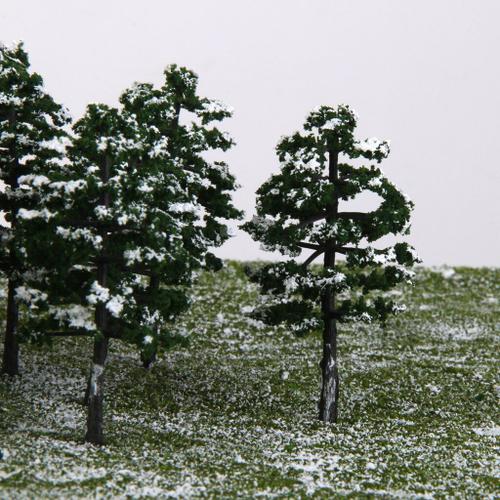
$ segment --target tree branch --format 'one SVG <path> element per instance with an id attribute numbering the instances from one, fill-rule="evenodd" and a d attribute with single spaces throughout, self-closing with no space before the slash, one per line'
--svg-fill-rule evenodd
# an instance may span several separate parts
<path id="1" fill-rule="evenodd" d="M 120 225 L 116 223 L 112 222 L 107 222 L 95 220 L 87 219 L 74 219 L 70 220 L 62 221 L 62 224 L 65 224 L 76 227 L 84 227 L 82 228 L 92 227 L 97 229 L 106 231 L 106 230 L 119 231 L 126 232 L 124 231 L 136 232 L 140 232 L 140 229 L 131 227 L 130 225 Z"/>
<path id="2" fill-rule="evenodd" d="M 323 254 L 325 250 L 324 248 L 320 248 L 314 252 L 304 261 L 303 266 L 305 268 L 307 268 L 309 264 L 313 262 L 316 258 Z"/>
<path id="3" fill-rule="evenodd" d="M 334 212 L 327 211 L 314 215 L 301 220 L 300 221 L 299 227 L 303 227 L 320 220 L 328 218 L 335 219 L 350 219 L 358 221 L 364 221 L 370 218 L 370 213 L 358 212 L 340 212 L 336 213 Z"/>
<path id="4" fill-rule="evenodd" d="M 132 265 L 125 264 L 125 259 L 117 257 L 111 257 L 106 255 L 102 255 L 92 260 L 93 265 L 98 265 L 104 263 L 117 265 L 122 271 L 129 272 L 146 276 L 150 276 L 155 275 L 154 271 L 143 265 L 138 264 Z"/>
<path id="5" fill-rule="evenodd" d="M 314 250 L 318 250 L 321 248 L 320 245 L 301 241 L 302 242 L 297 243 L 298 246 L 302 248 L 310 249 Z"/>
<path id="6" fill-rule="evenodd" d="M 352 247 L 348 247 L 338 246 L 339 247 L 335 247 L 335 251 L 339 253 L 346 254 L 350 252 L 362 251 L 364 249 Z"/>
<path id="7" fill-rule="evenodd" d="M 314 215 L 304 219 L 300 220 L 299 227 L 303 227 L 320 220 L 324 219 L 328 216 L 328 212 L 322 212 L 322 213 Z"/>
<path id="8" fill-rule="evenodd" d="M 360 251 L 363 249 L 354 247 L 336 246 L 327 247 L 327 245 L 323 246 L 302 241 L 296 244 L 298 246 L 305 249 L 310 249 L 321 252 L 319 254 L 323 253 L 326 249 L 330 249 L 335 251 L 339 253 L 346 254 L 350 252 Z"/>
<path id="9" fill-rule="evenodd" d="M 370 215 L 369 213 L 359 212 L 340 212 L 336 214 L 336 217 L 340 219 L 350 219 L 358 221 L 364 221 L 368 219 L 369 219 Z"/>

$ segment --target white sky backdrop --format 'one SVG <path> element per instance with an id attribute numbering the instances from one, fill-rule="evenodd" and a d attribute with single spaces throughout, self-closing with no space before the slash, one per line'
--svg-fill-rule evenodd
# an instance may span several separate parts
<path id="1" fill-rule="evenodd" d="M 241 185 L 234 202 L 252 216 L 255 190 L 278 166 L 273 149 L 280 136 L 297 130 L 309 110 L 320 104 L 349 103 L 360 115 L 360 136 L 392 139 L 392 156 L 382 165 L 385 171 L 416 203 L 410 240 L 427 265 L 500 265 L 500 0 L 211 0 L 85 0 L 0 0 L 0 40 L 24 39 L 34 69 L 41 73 L 54 98 L 68 106 L 75 118 L 80 116 L 88 102 L 117 103 L 118 94 L 135 80 L 161 83 L 163 67 L 174 62 L 191 68 L 199 74 L 201 94 L 223 100 L 235 108 L 234 118 L 225 123 L 238 145 L 225 157 Z M 217 253 L 224 257 L 242 259 L 271 258 L 245 234 L 240 232 Z M 357 208 L 370 208 L 372 199 L 358 203 Z"/>

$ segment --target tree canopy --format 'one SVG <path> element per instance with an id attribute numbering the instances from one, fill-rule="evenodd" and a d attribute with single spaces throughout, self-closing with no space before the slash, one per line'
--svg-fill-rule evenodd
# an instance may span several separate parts
<path id="1" fill-rule="evenodd" d="M 398 283 L 410 279 L 413 273 L 407 268 L 418 260 L 408 243 L 398 243 L 390 247 L 378 249 L 372 244 L 381 237 L 391 234 L 407 234 L 413 203 L 384 174 L 378 164 L 389 155 L 389 142 L 372 138 L 358 141 L 354 135 L 358 117 L 348 105 L 341 105 L 337 107 L 320 106 L 308 115 L 302 131 L 281 139 L 276 149 L 280 164 L 280 171 L 269 178 L 257 191 L 256 216 L 242 227 L 256 240 L 260 241 L 264 249 L 280 252 L 289 257 L 286 261 L 265 266 L 252 278 L 260 283 L 265 296 L 256 314 L 272 323 L 287 322 L 296 333 L 304 333 L 320 326 L 323 318 L 319 300 L 326 286 L 342 293 L 334 315 L 338 320 L 385 320 L 388 314 L 398 311 L 400 307 L 383 293 Z M 366 190 L 376 193 L 382 200 L 378 208 L 368 213 L 339 211 L 338 204 L 351 200 Z M 328 250 L 345 255 L 345 263 L 340 266 L 328 266 L 321 269 L 311 268 L 310 263 Z M 295 259 L 305 249 L 313 250 L 311 256 L 302 264 Z M 348 160 L 362 159 L 368 163 L 359 166 L 349 165 Z M 330 174 L 328 167 L 335 162 L 335 179 Z"/>
<path id="2" fill-rule="evenodd" d="M 64 329 L 77 333 L 96 332 L 94 309 L 101 304 L 108 316 L 106 332 L 137 344 L 143 350 L 173 342 L 166 325 L 189 305 L 188 287 L 200 268 L 218 268 L 222 264 L 209 250 L 229 238 L 225 220 L 241 216 L 231 203 L 231 192 L 235 187 L 235 181 L 224 162 L 210 162 L 202 156 L 205 151 L 216 149 L 227 150 L 234 142 L 212 124 L 231 115 L 230 110 L 218 102 L 196 95 L 197 76 L 187 69 L 170 66 L 165 72 L 165 84 L 157 90 L 150 84 L 136 84 L 122 94 L 120 109 L 98 104 L 88 106 L 86 113 L 73 127 L 74 137 L 68 152 L 70 168 L 57 172 L 45 185 L 42 213 L 51 214 L 45 218 L 55 236 L 45 244 L 47 253 L 55 257 L 51 264 L 59 270 L 47 280 L 47 315 L 36 319 L 40 335 Z M 106 265 L 107 285 L 100 284 L 97 275 L 101 265 Z M 180 120 L 183 113 L 192 117 L 184 123 Z M 35 324 L 28 327 L 33 333 Z"/>
<path id="3" fill-rule="evenodd" d="M 40 189 L 52 174 L 64 167 L 64 140 L 66 136 L 66 127 L 70 119 L 66 110 L 52 99 L 44 89 L 41 76 L 31 71 L 28 56 L 20 42 L 10 46 L 0 45 L 0 181 L 3 185 L 0 191 L 0 207 L 8 224 L 0 227 L 0 268 L 8 280 L 7 319 L 3 365 L 3 371 L 12 375 L 18 372 L 17 347 L 18 301 L 36 301 L 44 296 L 32 296 L 27 282 L 42 279 L 46 271 L 43 266 L 37 266 L 32 257 L 44 258 L 35 242 L 47 239 L 47 227 L 45 223 L 50 216 L 46 208 L 41 208 Z"/>
<path id="4" fill-rule="evenodd" d="M 89 406 L 86 440 L 96 443 L 103 443 L 102 421 L 103 380 L 109 340 L 116 338 L 135 344 L 141 353 L 145 366 L 149 365 L 159 347 L 167 347 L 182 340 L 173 335 L 169 326 L 190 304 L 189 288 L 201 269 L 220 269 L 222 262 L 210 251 L 229 238 L 227 222 L 242 215 L 233 205 L 230 195 L 237 186 L 225 163 L 207 159 L 234 145 L 232 139 L 217 127 L 217 123 L 231 115 L 231 110 L 218 101 L 197 95 L 197 76 L 189 70 L 172 65 L 166 69 L 164 83 L 159 89 L 148 83 L 136 83 L 122 94 L 117 108 L 101 104 L 89 104 L 83 117 L 73 125 L 70 143 L 63 148 L 64 160 L 58 169 L 50 168 L 46 164 L 23 179 L 26 189 L 37 193 L 36 206 L 19 212 L 21 218 L 44 230 L 27 234 L 26 259 L 37 272 L 28 281 L 19 299 L 32 312 L 22 324 L 22 332 L 27 338 L 41 340 L 63 335 L 94 336 L 94 351 L 86 398 Z"/>

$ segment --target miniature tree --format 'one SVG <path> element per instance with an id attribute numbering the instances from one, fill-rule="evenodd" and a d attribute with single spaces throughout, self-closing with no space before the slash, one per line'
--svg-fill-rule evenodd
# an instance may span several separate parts
<path id="1" fill-rule="evenodd" d="M 228 236 L 227 227 L 218 219 L 239 217 L 239 212 L 232 206 L 230 192 L 236 185 L 225 164 L 211 164 L 200 157 L 202 152 L 211 149 L 228 149 L 233 142 L 214 127 L 210 128 L 204 124 L 229 116 L 230 112 L 208 100 L 195 97 L 197 77 L 187 70 L 171 67 L 166 70 L 166 84 L 158 91 L 148 84 L 138 84 L 122 95 L 123 108 L 117 109 L 102 105 L 91 105 L 82 119 L 75 124 L 73 144 L 69 151 L 71 169 L 51 179 L 42 200 L 54 216 L 48 221 L 54 236 L 46 245 L 46 251 L 55 270 L 39 291 L 48 297 L 44 304 L 39 300 L 36 305 L 44 311 L 29 328 L 40 336 L 79 335 L 94 335 L 94 350 L 88 388 L 88 414 L 86 440 L 96 444 L 103 443 L 103 393 L 104 369 L 110 339 L 120 339 L 136 345 L 147 361 L 160 345 L 171 345 L 175 340 L 167 327 L 189 304 L 189 287 L 198 269 L 217 267 L 221 263 L 208 251 L 209 247 L 220 245 Z M 181 127 L 178 123 L 183 101 L 189 98 L 189 110 L 202 125 L 191 122 Z"/>
<path id="2" fill-rule="evenodd" d="M 18 337 L 19 301 L 31 295 L 30 288 L 25 285 L 43 274 L 44 270 L 33 266 L 28 254 L 29 238 L 47 236 L 45 221 L 51 216 L 50 212 L 38 208 L 40 187 L 47 181 L 48 172 L 61 168 L 63 145 L 61 141 L 65 136 L 64 127 L 69 121 L 68 113 L 44 91 L 42 77 L 31 71 L 28 56 L 20 42 L 9 46 L 0 45 L 0 179 L 3 184 L 0 194 L 0 208 L 4 213 L 8 226 L 1 226 L 0 268 L 7 279 L 7 307 L 2 372 L 11 375 L 18 375 Z"/>
<path id="3" fill-rule="evenodd" d="M 212 150 L 227 151 L 234 143 L 228 135 L 212 125 L 232 115 L 232 110 L 219 101 L 201 97 L 197 94 L 198 76 L 186 68 L 170 65 L 165 72 L 165 84 L 159 88 L 147 83 L 138 83 L 123 93 L 120 100 L 125 110 L 132 115 L 139 125 L 148 131 L 148 140 L 152 142 L 151 148 L 153 161 L 161 163 L 172 161 L 183 171 L 178 178 L 180 192 L 185 192 L 187 196 L 172 206 L 179 216 L 188 216 L 189 223 L 185 224 L 182 231 L 183 266 L 176 264 L 177 271 L 190 273 L 202 267 L 218 271 L 223 263 L 210 252 L 208 248 L 220 246 L 229 236 L 225 220 L 240 218 L 242 213 L 233 207 L 230 194 L 236 186 L 234 177 L 230 174 L 226 163 L 222 161 L 209 162 L 205 157 L 205 153 Z M 144 366 L 149 367 L 156 353 L 155 343 L 143 355 Z M 149 279 L 149 289 L 152 294 L 160 283 L 157 276 L 153 274 Z"/>
<path id="4" fill-rule="evenodd" d="M 242 227 L 266 249 L 279 251 L 290 257 L 287 261 L 266 265 L 250 277 L 259 284 L 264 295 L 254 314 L 271 324 L 286 322 L 295 333 L 302 334 L 323 327 L 322 384 L 318 417 L 324 422 L 336 422 L 338 417 L 339 380 L 337 358 L 337 322 L 384 320 L 401 308 L 383 293 L 400 282 L 411 279 L 412 274 L 407 268 L 418 260 L 409 245 L 402 243 L 383 249 L 375 249 L 371 243 L 388 234 L 408 233 L 412 202 L 389 181 L 375 164 L 355 167 L 343 161 L 360 158 L 378 164 L 389 154 L 389 142 L 373 139 L 357 141 L 353 135 L 358 121 L 355 113 L 345 104 L 336 108 L 321 106 L 308 115 L 302 131 L 281 140 L 276 149 L 281 164 L 280 172 L 272 176 L 257 191 L 257 215 Z M 367 213 L 340 211 L 340 204 L 367 190 L 375 193 L 383 200 L 377 209 Z M 302 264 L 294 260 L 304 248 L 314 251 Z M 311 262 L 323 255 L 322 269 L 311 269 Z M 337 254 L 345 255 L 345 262 L 340 267 Z"/>

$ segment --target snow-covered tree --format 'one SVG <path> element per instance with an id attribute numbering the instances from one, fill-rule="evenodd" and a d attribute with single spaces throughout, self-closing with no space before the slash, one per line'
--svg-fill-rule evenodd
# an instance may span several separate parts
<path id="1" fill-rule="evenodd" d="M 66 110 L 56 103 L 44 90 L 41 76 L 31 71 L 28 56 L 20 41 L 9 46 L 0 45 L 0 184 L 0 209 L 4 212 L 7 225 L 1 226 L 0 268 L 7 281 L 7 309 L 2 372 L 12 375 L 18 374 L 18 335 L 19 303 L 28 297 L 35 302 L 37 297 L 31 297 L 31 288 L 26 284 L 44 274 L 44 268 L 34 268 L 29 249 L 42 258 L 33 240 L 47 238 L 45 221 L 52 216 L 47 210 L 39 210 L 40 187 L 48 180 L 49 172 L 56 171 L 61 167 L 63 150 L 64 128 L 69 120 Z"/>
<path id="2" fill-rule="evenodd" d="M 120 109 L 94 104 L 89 106 L 83 118 L 75 124 L 73 141 L 68 153 L 71 167 L 54 175 L 46 185 L 42 203 L 53 215 L 48 222 L 54 236 L 44 244 L 50 263 L 56 271 L 45 280 L 39 291 L 48 300 L 36 302 L 40 312 L 30 330 L 41 336 L 72 335 L 94 336 L 94 351 L 88 389 L 88 416 L 86 440 L 98 444 L 103 442 L 103 383 L 109 340 L 116 338 L 136 345 L 148 363 L 158 347 L 171 345 L 176 340 L 168 330 L 176 316 L 189 306 L 189 286 L 200 268 L 218 268 L 222 263 L 208 251 L 228 238 L 225 220 L 241 216 L 231 203 L 231 192 L 235 187 L 235 181 L 222 161 L 211 163 L 203 157 L 204 152 L 214 149 L 227 150 L 232 144 L 232 140 L 212 124 L 232 114 L 220 103 L 196 96 L 197 76 L 188 70 L 171 66 L 165 71 L 165 84 L 157 90 L 151 84 L 136 84 L 122 95 Z"/>
<path id="3" fill-rule="evenodd" d="M 220 130 L 213 124 L 231 116 L 233 110 L 219 101 L 202 97 L 197 94 L 198 76 L 188 69 L 172 65 L 165 70 L 165 82 L 159 89 L 148 83 L 137 83 L 122 94 L 120 100 L 125 111 L 134 117 L 139 127 L 145 131 L 149 150 L 149 162 L 160 167 L 172 161 L 182 173 L 175 178 L 178 185 L 170 185 L 178 197 L 171 209 L 177 218 L 185 218 L 186 222 L 182 227 L 179 250 L 183 255 L 175 265 L 176 272 L 191 276 L 194 271 L 202 267 L 217 270 L 222 266 L 222 262 L 210 252 L 210 248 L 220 246 L 229 236 L 225 220 L 240 218 L 241 212 L 235 209 L 231 201 L 231 193 L 236 187 L 235 179 L 229 172 L 227 165 L 224 161 L 208 161 L 206 153 L 213 150 L 227 151 L 234 143 L 227 133 Z M 156 343 L 143 356 L 144 366 L 148 366 L 154 357 Z M 149 280 L 149 289 L 152 293 L 159 285 L 158 277 L 154 273 Z"/>
<path id="4" fill-rule="evenodd" d="M 401 309 L 386 292 L 398 283 L 412 279 L 410 268 L 418 259 L 407 243 L 397 243 L 391 247 L 376 249 L 372 244 L 385 235 L 408 234 L 412 202 L 389 181 L 377 165 L 389 155 L 389 142 L 376 139 L 357 140 L 354 136 L 358 116 L 346 105 L 336 107 L 320 106 L 308 115 L 301 132 L 282 138 L 277 147 L 277 154 L 281 164 L 280 171 L 264 183 L 257 192 L 257 215 L 242 227 L 267 250 L 278 251 L 289 257 L 286 261 L 267 265 L 251 276 L 261 286 L 262 300 L 253 314 L 272 324 L 287 323 L 293 332 L 300 334 L 323 328 L 322 383 L 318 417 L 324 422 L 336 422 L 338 414 L 339 379 L 337 357 L 337 321 L 385 321 L 388 315 Z M 366 191 L 372 191 L 382 200 L 377 209 L 366 213 L 341 210 L 341 204 Z M 305 248 L 313 251 L 302 264 L 294 260 Z M 311 262 L 323 255 L 323 267 L 311 269 Z M 367 165 L 357 166 L 348 164 L 349 159 L 363 159 Z M 337 254 L 345 255 L 345 262 L 338 263 Z"/>

